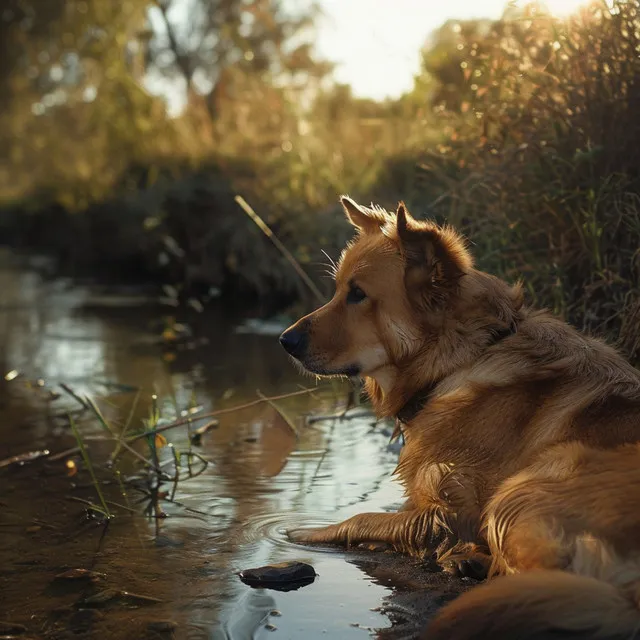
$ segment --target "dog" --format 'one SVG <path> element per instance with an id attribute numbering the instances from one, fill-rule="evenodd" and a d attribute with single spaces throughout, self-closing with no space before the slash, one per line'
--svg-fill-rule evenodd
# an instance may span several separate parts
<path id="1" fill-rule="evenodd" d="M 414 219 L 401 202 L 394 215 L 376 206 L 364 207 L 344 195 L 340 201 L 357 234 L 343 252 L 335 272 L 335 295 L 326 305 L 297 321 L 279 337 L 283 348 L 306 370 L 318 376 L 360 376 L 378 417 L 394 417 L 404 441 L 395 473 L 405 489 L 406 503 L 395 513 L 362 513 L 334 526 L 288 531 L 290 539 L 301 543 L 342 545 L 385 544 L 396 550 L 434 561 L 444 570 L 486 580 L 444 607 L 425 629 L 423 638 L 457 640 L 493 638 L 632 638 L 640 634 L 640 373 L 613 348 L 581 333 L 545 311 L 525 306 L 521 284 L 513 285 L 475 268 L 464 238 L 451 227 Z"/>

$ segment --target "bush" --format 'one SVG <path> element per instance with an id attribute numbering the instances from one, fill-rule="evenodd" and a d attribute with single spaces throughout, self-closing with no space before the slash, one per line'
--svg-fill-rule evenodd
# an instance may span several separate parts
<path id="1" fill-rule="evenodd" d="M 634 360 L 640 359 L 639 291 L 640 197 L 640 25 L 637 2 L 618 2 L 610 9 L 598 1 L 564 23 L 554 19 L 531 6 L 525 14 L 493 24 L 481 43 L 459 31 L 457 51 L 465 52 L 463 80 L 469 100 L 458 104 L 456 112 L 445 104 L 435 105 L 440 114 L 444 136 L 436 147 L 426 151 L 420 161 L 424 172 L 421 204 L 436 215 L 464 228 L 475 244 L 474 251 L 481 266 L 512 280 L 522 276 L 534 302 L 551 308 L 579 328 L 616 339 Z"/>

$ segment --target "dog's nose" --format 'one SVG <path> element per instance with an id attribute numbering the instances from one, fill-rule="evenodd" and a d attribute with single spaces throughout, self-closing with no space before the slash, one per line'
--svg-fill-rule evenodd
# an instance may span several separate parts
<path id="1" fill-rule="evenodd" d="M 289 354 L 294 357 L 300 357 L 306 349 L 307 337 L 307 333 L 294 328 L 291 328 L 282 333 L 279 339 L 280 343 Z"/>

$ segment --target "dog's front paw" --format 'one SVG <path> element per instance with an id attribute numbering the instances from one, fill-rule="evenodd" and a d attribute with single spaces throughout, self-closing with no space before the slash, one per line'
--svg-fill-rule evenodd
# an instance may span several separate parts
<path id="1" fill-rule="evenodd" d="M 289 530 L 286 533 L 289 539 L 293 542 L 305 544 L 339 544 L 343 542 L 335 525 L 316 528 L 300 528 Z"/>
<path id="2" fill-rule="evenodd" d="M 289 540 L 295 543 L 300 543 L 302 544 L 307 543 L 322 542 L 321 532 L 323 531 L 323 528 L 298 528 L 288 530 L 285 532 Z"/>

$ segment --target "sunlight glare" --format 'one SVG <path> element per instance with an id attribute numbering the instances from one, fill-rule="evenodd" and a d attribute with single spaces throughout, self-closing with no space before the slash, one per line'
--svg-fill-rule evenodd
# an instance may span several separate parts
<path id="1" fill-rule="evenodd" d="M 577 11 L 582 6 L 589 4 L 589 0 L 543 0 L 543 3 L 551 14 L 560 18 L 568 16 Z"/>

